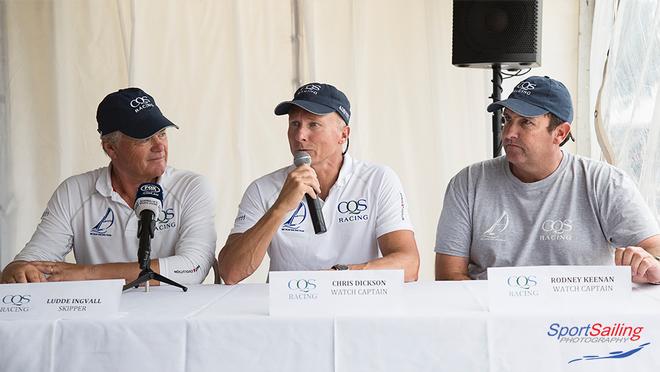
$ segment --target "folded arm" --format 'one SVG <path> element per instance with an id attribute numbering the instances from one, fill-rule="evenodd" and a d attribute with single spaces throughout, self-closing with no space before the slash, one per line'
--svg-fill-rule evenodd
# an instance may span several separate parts
<path id="1" fill-rule="evenodd" d="M 218 257 L 218 263 L 219 273 L 225 284 L 236 284 L 251 275 L 259 266 L 264 258 L 272 238 L 281 224 L 286 212 L 276 208 L 272 208 L 251 228 L 243 233 L 237 233 L 229 235 L 225 244 L 221 250 Z"/>
<path id="2" fill-rule="evenodd" d="M 46 261 L 13 261 L 3 270 L 1 282 L 6 283 L 48 282 L 63 281 L 89 280 L 110 279 L 124 279 L 128 282 L 135 280 L 140 272 L 139 264 L 137 262 L 133 263 L 114 263 L 91 265 Z M 151 267 L 153 271 L 159 272 L 159 264 L 157 258 L 151 261 Z M 157 285 L 157 282 L 151 280 L 151 284 Z"/>
<path id="3" fill-rule="evenodd" d="M 407 230 L 399 230 L 385 234 L 378 238 L 378 242 L 382 257 L 365 263 L 348 265 L 350 270 L 394 269 L 404 269 L 404 280 L 407 282 L 418 280 L 419 262 L 420 262 L 419 255 L 415 240 L 413 231 Z"/>
<path id="4" fill-rule="evenodd" d="M 468 265 L 469 261 L 468 257 L 454 256 L 440 253 L 436 253 L 435 266 L 435 280 L 470 280 L 468 272 Z"/>

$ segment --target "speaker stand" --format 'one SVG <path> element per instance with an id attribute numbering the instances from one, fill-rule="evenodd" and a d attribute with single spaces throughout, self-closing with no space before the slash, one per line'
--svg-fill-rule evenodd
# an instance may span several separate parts
<path id="1" fill-rule="evenodd" d="M 502 127 L 502 109 L 497 109 L 492 114 L 492 156 L 495 158 L 501 155 L 502 143 L 501 137 Z M 501 101 L 501 94 L 503 90 L 502 85 L 502 81 L 503 79 L 501 71 L 501 66 L 497 64 L 493 64 L 492 67 L 492 80 L 491 80 L 493 88 L 491 97 L 493 102 Z"/>

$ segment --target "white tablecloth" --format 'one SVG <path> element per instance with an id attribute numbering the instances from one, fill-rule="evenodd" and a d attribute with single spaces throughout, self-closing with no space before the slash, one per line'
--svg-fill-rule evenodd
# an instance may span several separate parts
<path id="1" fill-rule="evenodd" d="M 402 315 L 374 314 L 356 317 L 272 317 L 268 315 L 268 288 L 267 284 L 213 285 L 192 286 L 186 294 L 170 286 L 152 287 L 150 294 L 136 289 L 122 295 L 120 314 L 108 319 L 41 321 L 0 321 L 0 371 L 225 371 L 546 371 L 658 371 L 660 364 L 660 286 L 635 287 L 629 310 L 614 312 L 604 309 L 595 313 L 567 312 L 562 314 L 516 312 L 501 314 L 488 313 L 485 281 L 465 282 L 424 282 L 405 284 Z M 593 322 L 634 324 L 645 327 L 640 341 L 618 345 L 561 343 L 546 334 L 551 323 L 582 325 Z M 570 361 L 588 354 L 605 355 L 613 351 L 625 351 L 643 343 L 649 343 L 628 358 Z"/>

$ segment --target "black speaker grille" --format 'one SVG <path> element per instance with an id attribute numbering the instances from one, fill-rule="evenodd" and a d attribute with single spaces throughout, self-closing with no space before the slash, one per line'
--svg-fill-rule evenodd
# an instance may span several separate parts
<path id="1" fill-rule="evenodd" d="M 519 62 L 525 65 L 540 64 L 540 0 L 510 0 L 506 1 L 492 0 L 454 0 L 452 62 L 457 65 L 494 64 L 509 64 Z"/>

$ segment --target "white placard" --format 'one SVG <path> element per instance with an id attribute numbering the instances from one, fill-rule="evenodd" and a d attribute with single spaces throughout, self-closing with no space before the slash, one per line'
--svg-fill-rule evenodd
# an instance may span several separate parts
<path id="1" fill-rule="evenodd" d="M 631 271 L 629 266 L 530 266 L 526 267 L 510 267 L 488 268 L 489 307 L 491 311 L 506 311 L 519 309 L 556 310 L 601 307 L 606 304 L 610 309 L 620 304 L 627 304 L 631 293 Z"/>
<path id="2" fill-rule="evenodd" d="M 334 315 L 376 315 L 397 313 L 401 308 L 401 296 L 403 281 L 403 270 L 347 270 L 345 271 L 286 271 L 270 272 L 269 297 L 269 303 L 270 315 L 301 315 L 305 316 Z"/>
<path id="3" fill-rule="evenodd" d="M 106 316 L 118 312 L 120 299 L 124 283 L 124 279 L 113 279 L 111 280 L 102 280 L 7 284 L 0 285 L 0 320 L 15 319 L 50 319 L 96 317 Z"/>

